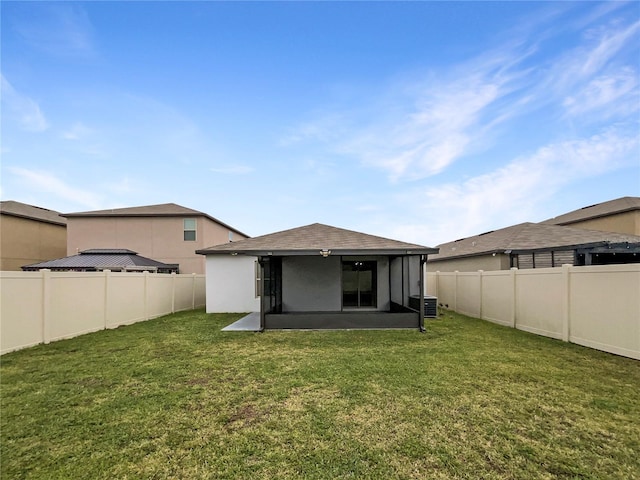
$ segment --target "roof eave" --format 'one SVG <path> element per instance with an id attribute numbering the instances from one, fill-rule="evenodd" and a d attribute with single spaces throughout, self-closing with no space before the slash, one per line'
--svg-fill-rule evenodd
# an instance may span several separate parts
<path id="1" fill-rule="evenodd" d="M 1 214 L 4 215 L 31 220 L 54 225 L 65 227 L 67 226 L 65 222 L 61 221 L 60 222 L 52 220 L 31 216 L 26 214 L 22 214 L 6 211 L 0 211 Z"/>
<path id="2" fill-rule="evenodd" d="M 640 211 L 640 209 L 636 206 L 632 206 L 624 208 L 613 211 L 595 214 L 583 217 L 565 220 L 561 220 L 557 221 L 556 219 L 561 218 L 563 215 L 546 220 L 540 223 L 546 223 L 561 226 L 565 226 L 573 224 L 592 220 L 596 220 L 602 218 L 636 211 Z"/>
<path id="3" fill-rule="evenodd" d="M 458 255 L 447 256 L 445 257 L 431 258 L 427 261 L 430 263 L 449 260 L 467 258 L 474 257 L 491 255 L 496 254 L 504 254 L 510 251 L 503 249 L 494 250 L 479 252 L 470 253 Z"/>
<path id="4" fill-rule="evenodd" d="M 280 250 L 255 249 L 249 250 L 240 249 L 236 250 L 224 249 L 226 250 L 196 250 L 196 254 L 209 255 L 235 255 L 258 256 L 315 256 L 322 255 L 323 250 L 318 249 Z M 360 255 L 389 256 L 399 255 L 403 256 L 410 255 L 423 255 L 436 254 L 439 250 L 436 248 L 416 248 L 414 249 L 327 249 L 327 256 L 356 256 Z"/>

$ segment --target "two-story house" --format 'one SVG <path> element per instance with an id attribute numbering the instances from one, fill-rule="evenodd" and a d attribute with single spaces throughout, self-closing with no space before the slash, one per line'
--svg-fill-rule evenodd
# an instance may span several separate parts
<path id="1" fill-rule="evenodd" d="M 10 200 L 0 202 L 0 271 L 13 271 L 20 270 L 23 265 L 55 259 L 65 256 L 67 250 L 66 233 L 66 219 L 62 217 L 55 211 Z"/>
<path id="2" fill-rule="evenodd" d="M 179 272 L 205 274 L 205 258 L 195 253 L 196 250 L 220 244 L 248 238 L 246 234 L 205 213 L 172 203 L 163 204 L 62 214 L 67 220 L 67 255 L 74 255 L 84 250 L 93 249 L 130 249 L 142 255 L 169 264 L 179 264 Z"/>

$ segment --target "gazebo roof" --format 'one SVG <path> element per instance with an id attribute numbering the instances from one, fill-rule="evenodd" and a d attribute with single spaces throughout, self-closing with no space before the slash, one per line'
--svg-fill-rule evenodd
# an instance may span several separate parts
<path id="1" fill-rule="evenodd" d="M 92 269 L 98 270 L 115 269 L 142 269 L 147 268 L 151 270 L 178 270 L 178 264 L 168 264 L 144 257 L 139 255 L 134 251 L 126 249 L 90 249 L 79 252 L 79 254 L 48 261 L 23 266 L 22 269 L 27 271 L 32 270 L 48 269 L 55 270 L 69 270 Z"/>

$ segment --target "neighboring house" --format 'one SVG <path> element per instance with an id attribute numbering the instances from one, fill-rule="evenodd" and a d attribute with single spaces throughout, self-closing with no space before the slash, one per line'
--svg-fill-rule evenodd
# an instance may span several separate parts
<path id="1" fill-rule="evenodd" d="M 1 201 L 0 206 L 0 271 L 19 271 L 23 265 L 58 258 L 67 254 L 67 242 L 66 219 L 61 217 L 59 213 L 51 210 L 14 201 Z"/>
<path id="2" fill-rule="evenodd" d="M 203 274 L 205 270 L 205 259 L 194 252 L 198 249 L 248 238 L 245 234 L 205 213 L 171 203 L 155 205 L 63 214 L 67 219 L 67 255 L 73 255 L 83 250 L 99 248 L 110 248 L 131 249 L 145 256 L 169 264 L 179 264 L 180 273 L 194 273 Z"/>
<path id="3" fill-rule="evenodd" d="M 41 269 L 48 269 L 52 271 L 68 271 L 91 272 L 109 270 L 116 272 L 141 272 L 146 271 L 154 273 L 178 273 L 178 264 L 167 264 L 138 255 L 137 252 L 126 249 L 91 249 L 79 252 L 79 254 L 44 262 L 22 266 L 23 271 L 37 271 Z"/>
<path id="4" fill-rule="evenodd" d="M 640 235 L 640 197 L 622 197 L 617 199 L 585 207 L 541 222 L 543 224 L 569 226 L 576 228 L 580 228 L 636 235 Z"/>
<path id="5" fill-rule="evenodd" d="M 205 255 L 207 264 L 207 312 L 260 312 L 260 329 L 281 328 L 423 328 L 423 317 L 419 306 L 423 305 L 424 279 L 424 264 L 429 254 L 438 253 L 436 249 L 356 232 L 316 223 L 267 235 L 198 250 L 199 254 Z"/>
<path id="6" fill-rule="evenodd" d="M 565 264 L 582 265 L 624 263 L 640 263 L 640 236 L 537 223 L 523 223 L 509 227 L 439 245 L 439 254 L 428 257 L 429 268 L 433 271 L 483 271 L 506 270 L 514 266 L 521 269 L 555 267 Z"/>

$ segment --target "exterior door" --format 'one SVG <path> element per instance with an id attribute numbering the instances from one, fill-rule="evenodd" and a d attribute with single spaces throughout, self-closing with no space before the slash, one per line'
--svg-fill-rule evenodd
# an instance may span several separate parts
<path id="1" fill-rule="evenodd" d="M 343 308 L 360 308 L 367 307 L 369 308 L 377 306 L 377 262 L 373 261 L 355 261 L 342 261 L 342 284 Z"/>

